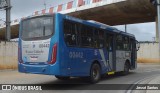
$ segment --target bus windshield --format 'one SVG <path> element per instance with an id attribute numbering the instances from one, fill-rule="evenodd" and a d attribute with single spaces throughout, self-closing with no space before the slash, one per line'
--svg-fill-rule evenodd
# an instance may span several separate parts
<path id="1" fill-rule="evenodd" d="M 25 19 L 22 23 L 22 39 L 27 40 L 38 39 L 42 39 L 52 36 L 54 32 L 53 27 L 54 29 L 53 16 L 44 16 L 42 17 L 33 18 L 26 20 Z"/>

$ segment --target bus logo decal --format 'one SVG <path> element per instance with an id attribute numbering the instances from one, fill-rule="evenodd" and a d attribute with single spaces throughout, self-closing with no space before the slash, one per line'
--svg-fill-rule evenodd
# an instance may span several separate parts
<path id="1" fill-rule="evenodd" d="M 30 56 L 30 60 L 35 61 L 38 59 L 38 56 Z"/>

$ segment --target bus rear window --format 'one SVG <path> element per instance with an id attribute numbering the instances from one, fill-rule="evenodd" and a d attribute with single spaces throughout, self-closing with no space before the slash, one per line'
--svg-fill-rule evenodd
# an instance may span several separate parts
<path id="1" fill-rule="evenodd" d="M 53 16 L 42 16 L 44 17 L 40 17 L 28 19 L 23 21 L 22 24 L 22 39 L 27 40 L 38 39 L 42 39 L 52 36 L 54 32 L 54 23 L 53 23 L 54 21 Z"/>

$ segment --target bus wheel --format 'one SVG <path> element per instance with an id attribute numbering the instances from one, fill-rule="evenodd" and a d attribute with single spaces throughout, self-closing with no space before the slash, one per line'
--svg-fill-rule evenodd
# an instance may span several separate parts
<path id="1" fill-rule="evenodd" d="M 55 76 L 57 79 L 62 80 L 67 80 L 71 78 L 69 77 L 59 76 Z"/>
<path id="2" fill-rule="evenodd" d="M 122 75 L 126 75 L 129 74 L 129 63 L 127 61 L 124 66 L 124 72 L 123 70 Z"/>
<path id="3" fill-rule="evenodd" d="M 90 75 L 89 79 L 91 83 L 97 83 L 99 81 L 100 77 L 100 68 L 99 64 L 95 63 L 96 64 L 93 64 L 90 71 Z"/>

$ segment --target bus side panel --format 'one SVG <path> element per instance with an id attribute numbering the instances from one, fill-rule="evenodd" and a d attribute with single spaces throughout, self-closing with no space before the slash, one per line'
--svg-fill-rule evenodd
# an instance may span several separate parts
<path id="1" fill-rule="evenodd" d="M 60 47 L 59 52 L 59 56 L 60 68 L 61 76 L 88 76 L 88 71 L 87 73 L 88 69 L 87 71 L 88 67 L 87 64 L 85 63 L 87 61 L 84 60 L 83 59 L 84 55 L 85 57 L 85 53 L 82 52 L 86 50 L 84 50 L 80 48 L 72 47 L 67 46 L 64 39 L 63 22 L 64 24 L 63 20 L 65 16 L 66 15 L 60 15 L 58 19 L 61 19 L 58 21 L 60 26 L 59 27 L 59 49 Z M 86 61 L 85 62 L 84 62 L 82 61 Z"/>
<path id="2" fill-rule="evenodd" d="M 84 51 L 86 50 L 80 48 L 72 47 L 67 46 L 64 39 L 64 35 L 63 26 L 64 24 L 63 19 L 65 16 L 64 14 L 62 17 L 62 15 L 57 19 L 61 19 L 58 21 L 60 26 L 59 27 L 60 34 L 59 35 L 59 57 L 60 67 L 61 75 L 64 76 L 88 76 L 88 65 L 87 65 L 85 60 L 84 59 L 85 55 Z"/>
<path id="3" fill-rule="evenodd" d="M 111 64 L 110 60 L 109 56 L 110 57 L 109 55 L 112 55 L 108 53 L 110 52 L 104 48 L 103 49 L 99 49 L 99 53 L 100 57 L 99 58 L 100 60 L 99 61 L 101 65 L 101 74 L 104 74 L 110 71 L 112 71 L 112 62 Z"/>
<path id="4" fill-rule="evenodd" d="M 88 65 L 89 62 L 86 58 L 87 53 L 86 55 L 85 51 L 90 51 L 82 48 L 77 48 L 71 47 L 73 48 L 68 48 L 68 56 L 70 71 L 70 75 L 73 76 L 88 76 L 88 70 L 89 72 L 88 68 L 89 70 L 89 63 Z"/>
<path id="5" fill-rule="evenodd" d="M 131 51 L 117 50 L 116 51 L 116 70 L 117 72 L 122 71 L 124 70 L 124 66 L 126 61 L 129 60 L 129 62 L 131 62 L 131 58 L 130 54 L 131 56 Z"/>
<path id="6" fill-rule="evenodd" d="M 59 57 L 60 67 L 61 75 L 64 76 L 75 76 L 79 77 L 84 76 L 89 76 L 90 74 L 90 69 L 93 62 L 98 61 L 100 65 L 102 70 L 101 73 L 106 73 L 108 71 L 108 67 L 104 65 L 108 63 L 104 63 L 109 59 L 105 58 L 105 60 L 102 60 L 102 56 L 100 52 L 98 51 L 101 50 L 105 50 L 103 49 L 86 48 L 74 47 L 70 47 L 66 45 L 64 38 L 63 23 L 62 16 L 58 18 L 58 19 L 62 19 L 60 20 L 58 21 L 60 26 L 59 27 L 60 34 L 59 35 Z M 103 54 L 106 58 L 107 56 L 105 52 L 106 51 L 103 51 Z M 64 15 L 63 18 L 65 17 Z"/>
<path id="7" fill-rule="evenodd" d="M 61 77 L 62 76 L 69 76 L 70 72 L 69 73 L 70 70 L 68 66 L 68 60 L 69 62 L 68 55 L 68 50 L 65 44 L 64 40 L 63 25 L 63 19 L 65 16 L 66 15 L 57 14 L 57 21 L 56 19 L 57 27 L 56 25 L 57 29 L 56 30 L 58 31 L 59 35 L 59 40 L 58 38 L 59 45 L 58 54 L 59 68 Z"/>
<path id="8" fill-rule="evenodd" d="M 68 71 L 68 76 L 75 76 L 79 77 L 88 76 L 90 75 L 90 70 L 93 63 L 93 62 L 98 61 L 99 65 L 100 63 L 101 69 L 101 74 L 103 74 L 107 72 L 108 70 L 108 68 L 107 63 L 104 62 L 106 62 L 103 58 L 102 60 L 102 56 L 100 52 L 99 53 L 99 49 L 93 49 L 83 48 L 65 47 L 64 49 L 65 53 L 63 53 L 64 56 L 62 57 L 61 55 L 61 59 L 63 60 L 61 64 L 61 69 L 62 67 L 65 63 L 69 65 L 67 65 L 68 68 L 62 70 L 66 70 L 62 72 Z M 66 46 L 65 43 L 64 46 Z"/>
<path id="9" fill-rule="evenodd" d="M 74 76 L 78 77 L 89 76 L 90 74 L 90 70 L 93 63 L 93 62 L 98 61 L 100 65 L 102 70 L 101 73 L 105 73 L 107 70 L 107 68 L 104 63 L 106 61 L 103 61 L 100 54 L 99 49 L 95 49 L 81 48 L 67 47 L 69 48 L 65 47 L 64 49 L 65 51 L 64 56 L 60 58 L 63 60 L 61 64 L 61 68 L 64 65 L 64 61 L 66 63 L 68 63 L 68 68 L 66 68 L 66 69 L 67 72 L 68 70 L 68 76 Z M 93 55 L 95 52 L 96 50 L 97 52 L 97 54 Z M 63 71 L 64 73 L 66 71 Z M 63 65 L 62 64 L 63 62 Z M 66 70 L 64 69 L 63 70 Z"/>
<path id="10" fill-rule="evenodd" d="M 61 44 L 60 43 L 59 36 L 60 32 L 59 34 L 60 30 L 60 29 L 59 25 L 60 27 L 59 21 L 61 20 L 59 16 L 61 15 L 57 14 L 55 16 L 56 21 L 55 19 L 55 35 L 51 38 L 51 42 L 50 43 L 52 47 L 50 47 L 49 55 L 50 53 L 49 58 L 49 60 L 51 60 L 53 53 L 52 55 L 53 50 L 52 50 L 54 45 L 57 44 L 57 49 L 56 60 L 55 64 L 50 65 L 50 73 L 53 75 L 61 75 L 61 71 L 60 64 L 61 66 L 60 61 L 60 53 L 61 47 L 60 46 Z M 56 74 L 55 72 L 56 70 Z"/>
<path id="11" fill-rule="evenodd" d="M 79 73 L 85 73 L 85 75 L 89 76 L 90 74 L 90 72 L 92 64 L 94 64 L 94 62 L 98 62 L 99 66 L 100 64 L 101 70 L 101 74 L 103 74 L 109 71 L 109 63 L 107 63 L 108 57 L 105 49 L 104 48 L 100 49 L 96 49 L 90 48 L 91 49 L 87 48 L 83 48 L 85 49 L 81 49 L 85 55 L 84 56 L 83 60 L 82 61 L 83 64 L 80 64 L 82 65 L 80 66 L 84 68 L 81 68 L 80 69 L 81 72 Z M 80 65 L 79 63 L 78 65 Z"/>

